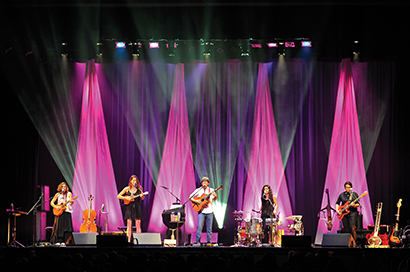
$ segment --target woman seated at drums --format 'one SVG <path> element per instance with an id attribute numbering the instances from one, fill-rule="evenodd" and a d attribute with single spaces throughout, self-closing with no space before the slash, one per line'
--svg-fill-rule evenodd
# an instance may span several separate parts
<path id="1" fill-rule="evenodd" d="M 272 193 L 271 187 L 268 185 L 264 185 L 262 189 L 261 200 L 262 204 L 260 209 L 259 209 L 258 213 L 261 213 L 261 217 L 263 221 L 263 231 L 264 237 L 262 241 L 263 242 L 268 242 L 272 245 L 272 233 L 271 228 L 273 224 L 274 220 L 271 219 L 277 218 L 276 217 L 276 213 L 278 205 L 277 204 L 277 198 Z"/>

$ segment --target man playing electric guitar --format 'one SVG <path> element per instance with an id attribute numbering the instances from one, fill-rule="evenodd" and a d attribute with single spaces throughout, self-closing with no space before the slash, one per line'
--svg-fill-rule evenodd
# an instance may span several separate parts
<path id="1" fill-rule="evenodd" d="M 352 183 L 348 180 L 344 185 L 345 191 L 340 194 L 336 202 L 336 209 L 339 218 L 342 218 L 343 228 L 343 232 L 347 233 L 351 233 L 354 240 L 354 245 L 356 238 L 356 230 L 358 217 L 358 213 L 357 209 L 360 205 L 359 201 L 353 202 L 360 197 L 357 193 L 352 191 Z M 347 202 L 351 203 L 354 202 L 350 207 L 343 212 L 342 208 Z M 341 204 L 341 206 L 338 205 Z"/>
<path id="2" fill-rule="evenodd" d="M 210 182 L 208 177 L 203 177 L 201 180 L 202 187 L 195 190 L 190 196 L 192 202 L 194 207 L 202 207 L 198 212 L 198 220 L 196 236 L 196 244 L 200 243 L 201 236 L 204 223 L 206 222 L 207 238 L 207 243 L 211 243 L 212 232 L 213 212 L 213 201 L 217 200 L 217 195 L 213 189 L 208 186 Z"/>

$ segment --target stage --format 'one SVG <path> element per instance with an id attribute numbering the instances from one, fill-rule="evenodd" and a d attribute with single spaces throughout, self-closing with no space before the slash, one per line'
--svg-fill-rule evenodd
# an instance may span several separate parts
<path id="1" fill-rule="evenodd" d="M 152 246 L 100 246 L 94 245 L 57 247 L 41 244 L 37 246 L 30 246 L 23 248 L 7 247 L 1 248 L 1 266 L 9 271 L 19 271 L 25 269 L 59 269 L 59 271 L 119 271 L 123 269 L 128 269 L 146 271 L 201 271 L 211 265 L 213 270 L 222 271 L 360 271 L 405 271 L 397 269 L 410 258 L 410 250 L 406 248 L 359 248 L 337 247 L 296 247 L 280 248 L 264 245 L 260 247 L 240 247 L 219 245 L 195 247 L 191 245 L 174 247 Z"/>

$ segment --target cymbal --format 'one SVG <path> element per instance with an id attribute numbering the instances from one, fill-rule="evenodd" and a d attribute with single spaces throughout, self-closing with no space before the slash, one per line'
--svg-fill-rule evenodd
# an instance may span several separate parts
<path id="1" fill-rule="evenodd" d="M 245 213 L 242 211 L 235 211 L 232 213 L 236 214 Z"/>
<path id="2" fill-rule="evenodd" d="M 300 220 L 302 219 L 302 215 L 292 215 L 287 217 L 284 219 L 289 220 L 294 220 L 292 221 Z"/>

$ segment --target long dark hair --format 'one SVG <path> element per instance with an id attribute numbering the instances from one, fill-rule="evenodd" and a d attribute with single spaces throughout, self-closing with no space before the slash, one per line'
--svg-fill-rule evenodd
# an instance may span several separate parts
<path id="1" fill-rule="evenodd" d="M 135 188 L 139 191 L 142 191 L 142 187 L 140 183 L 139 178 L 135 175 L 131 175 L 129 179 L 128 187 L 129 185 L 129 188 L 131 184 L 131 180 L 135 178 L 136 180 Z"/>
<path id="2" fill-rule="evenodd" d="M 268 193 L 268 197 L 272 202 L 273 204 L 273 196 L 271 187 L 269 185 L 265 185 L 262 187 L 261 198 L 263 200 L 265 200 L 264 195 L 264 189 L 267 187 L 269 189 Z"/>

